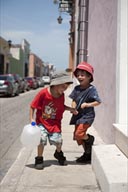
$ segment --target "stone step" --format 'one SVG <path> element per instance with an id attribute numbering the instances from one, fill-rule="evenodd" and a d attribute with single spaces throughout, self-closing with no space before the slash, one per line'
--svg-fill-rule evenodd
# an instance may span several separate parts
<path id="1" fill-rule="evenodd" d="M 99 145 L 93 146 L 92 151 L 92 166 L 96 176 L 98 182 L 101 188 L 102 192 L 128 192 L 128 160 L 126 156 L 122 153 L 116 145 L 112 144 L 108 145 Z"/>
<path id="2" fill-rule="evenodd" d="M 128 157 L 128 129 L 127 125 L 115 124 L 114 123 L 115 133 L 115 143 L 124 154 Z"/>

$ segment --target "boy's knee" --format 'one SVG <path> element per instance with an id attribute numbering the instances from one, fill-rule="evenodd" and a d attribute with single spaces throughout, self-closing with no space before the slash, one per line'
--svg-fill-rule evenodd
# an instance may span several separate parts
<path id="1" fill-rule="evenodd" d="M 49 141 L 51 145 L 53 145 L 58 146 L 56 147 L 62 146 L 62 139 L 58 138 L 60 139 L 52 140 Z"/>
<path id="2" fill-rule="evenodd" d="M 62 140 L 63 142 L 62 137 L 60 133 L 54 133 L 50 138 L 49 136 L 49 140 L 50 144 L 57 145 L 62 145 Z"/>

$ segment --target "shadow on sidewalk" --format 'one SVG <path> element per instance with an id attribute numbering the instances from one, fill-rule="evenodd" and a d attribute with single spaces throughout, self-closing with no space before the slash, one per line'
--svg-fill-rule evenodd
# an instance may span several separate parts
<path id="1" fill-rule="evenodd" d="M 49 167 L 53 165 L 57 166 L 61 166 L 61 165 L 58 164 L 57 160 L 45 160 L 44 163 L 44 168 Z M 64 166 L 73 165 L 80 165 L 80 164 L 77 163 L 76 162 L 75 160 L 71 161 L 67 160 L 65 164 L 66 165 L 62 165 Z M 28 165 L 24 165 L 29 168 L 35 169 L 35 165 L 33 164 L 26 164 Z M 86 164 L 81 164 L 81 165 L 84 165 Z"/>

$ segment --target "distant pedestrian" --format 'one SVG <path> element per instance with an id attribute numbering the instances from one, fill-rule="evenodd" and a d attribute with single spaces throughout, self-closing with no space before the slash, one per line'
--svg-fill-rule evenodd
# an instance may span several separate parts
<path id="1" fill-rule="evenodd" d="M 35 166 L 38 170 L 43 168 L 43 155 L 44 147 L 47 143 L 47 139 L 48 139 L 50 144 L 56 146 L 56 149 L 54 155 L 60 165 L 64 165 L 65 164 L 66 158 L 63 153 L 62 150 L 62 144 L 61 125 L 61 121 L 63 117 L 64 110 L 68 110 L 73 113 L 76 111 L 74 109 L 65 105 L 65 101 L 64 92 L 68 87 L 69 85 L 73 83 L 73 82 L 70 76 L 65 72 L 61 72 L 59 73 L 54 75 L 51 81 L 50 86 L 43 89 L 37 94 L 31 103 L 30 108 L 30 120 L 31 122 L 36 121 L 36 124 L 40 127 L 41 131 L 41 138 L 40 143 L 37 149 L 37 157 L 35 157 Z M 35 110 L 36 112 L 36 117 L 34 117 L 35 115 Z"/>
<path id="2" fill-rule="evenodd" d="M 73 90 L 71 94 L 69 96 L 72 100 L 72 107 L 76 108 L 78 112 L 77 116 L 73 114 L 71 119 L 70 124 L 74 124 L 75 125 L 74 136 L 74 140 L 76 140 L 78 144 L 83 146 L 84 151 L 83 155 L 76 160 L 76 162 L 81 163 L 87 163 L 91 162 L 91 154 L 92 146 L 94 142 L 94 136 L 87 134 L 87 131 L 88 129 L 92 124 L 95 118 L 95 114 L 94 107 L 99 105 L 101 103 L 101 99 L 99 98 L 98 93 L 94 85 L 90 84 L 93 80 L 93 74 L 94 70 L 92 66 L 89 64 L 85 62 L 81 62 L 76 68 L 74 72 L 74 74 L 78 81 L 79 81 L 79 85 L 76 85 Z"/>

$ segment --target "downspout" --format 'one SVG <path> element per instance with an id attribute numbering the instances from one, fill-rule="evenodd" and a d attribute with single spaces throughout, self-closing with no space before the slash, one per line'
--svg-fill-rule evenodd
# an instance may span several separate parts
<path id="1" fill-rule="evenodd" d="M 79 8 L 78 15 L 79 13 L 78 20 L 78 36 L 77 53 L 77 65 L 82 61 L 87 61 L 88 49 L 88 16 L 89 4 L 89 0 L 79 0 Z"/>

